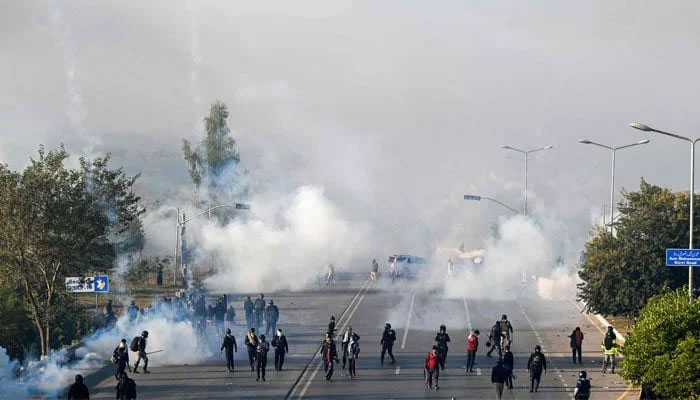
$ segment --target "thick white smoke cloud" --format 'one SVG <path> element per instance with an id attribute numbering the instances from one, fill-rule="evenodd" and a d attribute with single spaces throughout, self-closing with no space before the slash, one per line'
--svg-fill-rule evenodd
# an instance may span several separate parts
<path id="1" fill-rule="evenodd" d="M 10 359 L 5 348 L 0 347 L 0 392 L 4 398 L 23 398 L 28 395 L 27 389 L 18 383 L 15 379 L 14 371 L 19 367 L 17 362 Z"/>
<path id="2" fill-rule="evenodd" d="M 201 246 L 204 253 L 218 257 L 220 261 L 219 272 L 203 281 L 206 288 L 217 292 L 273 290 L 283 289 L 298 290 L 305 287 L 326 270 L 328 264 L 333 263 L 337 269 L 347 269 L 365 240 L 365 229 L 359 224 L 346 220 L 335 205 L 325 196 L 323 188 L 312 186 L 302 186 L 291 195 L 277 197 L 273 200 L 253 201 L 249 217 L 244 221 L 234 221 L 226 226 L 206 225 L 201 230 Z"/>

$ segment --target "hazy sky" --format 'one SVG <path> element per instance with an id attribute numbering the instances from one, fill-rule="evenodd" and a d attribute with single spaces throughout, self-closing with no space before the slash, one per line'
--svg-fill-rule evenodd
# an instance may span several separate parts
<path id="1" fill-rule="evenodd" d="M 561 219 L 577 237 L 585 233 L 602 204 L 608 200 L 610 153 L 575 141 L 581 137 L 618 146 L 646 137 L 627 127 L 634 120 L 689 136 L 700 136 L 698 109 L 700 58 L 700 4 L 694 1 L 530 1 L 441 1 L 348 1 L 212 2 L 34 1 L 2 1 L 0 11 L 0 159 L 20 169 L 40 143 L 52 146 L 63 141 L 74 155 L 111 153 L 130 171 L 145 173 L 139 190 L 156 193 L 187 178 L 180 156 L 180 138 L 196 138 L 209 103 L 221 98 L 231 109 L 230 125 L 239 144 L 244 165 L 260 183 L 290 189 L 301 184 L 321 184 L 343 211 L 376 224 L 409 224 L 405 231 L 426 230 L 441 238 L 461 230 L 468 241 L 479 240 L 501 210 L 491 204 L 465 203 L 460 197 L 467 192 L 496 196 L 519 208 L 523 165 L 516 156 L 500 149 L 502 143 L 526 148 L 555 145 L 530 164 L 532 207 Z M 687 191 L 689 146 L 676 140 L 650 135 L 651 144 L 618 153 L 617 188 L 636 189 L 640 175 L 656 184 Z"/>

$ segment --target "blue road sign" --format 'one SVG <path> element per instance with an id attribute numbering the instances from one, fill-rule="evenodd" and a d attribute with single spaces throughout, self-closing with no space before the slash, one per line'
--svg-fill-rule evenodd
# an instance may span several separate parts
<path id="1" fill-rule="evenodd" d="M 700 250 L 696 249 L 666 249 L 666 266 L 700 266 Z"/>
<path id="2" fill-rule="evenodd" d="M 109 283 L 108 276 L 95 276 L 94 279 L 94 292 L 99 293 L 105 293 L 109 292 Z"/>

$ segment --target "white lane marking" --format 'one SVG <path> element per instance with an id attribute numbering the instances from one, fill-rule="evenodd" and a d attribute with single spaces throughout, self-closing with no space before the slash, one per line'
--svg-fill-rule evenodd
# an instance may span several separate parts
<path id="1" fill-rule="evenodd" d="M 400 373 L 401 366 L 400 368 L 400 366 L 396 368 L 395 375 L 399 375 Z"/>
<path id="2" fill-rule="evenodd" d="M 464 304 L 465 308 L 467 324 L 469 331 L 473 330 L 472 329 L 472 324 L 470 316 L 470 313 L 467 300 L 466 301 L 466 297 L 463 297 Z"/>
<path id="3" fill-rule="evenodd" d="M 412 295 L 406 325 L 402 342 L 401 349 L 405 349 L 407 338 L 408 333 L 410 328 L 410 322 L 415 299 L 415 293 L 413 294 Z"/>
<path id="4" fill-rule="evenodd" d="M 357 309 L 367 293 L 369 289 L 375 281 L 371 281 L 369 285 L 363 289 L 366 291 L 361 295 L 355 303 L 353 308 L 348 317 L 343 319 L 343 324 L 339 331 L 343 332 Z M 303 398 L 303 397 L 310 386 L 321 367 L 323 361 L 319 360 L 316 368 L 302 389 L 298 397 L 299 399 Z"/>
<path id="5" fill-rule="evenodd" d="M 477 368 L 477 376 L 478 376 L 482 375 L 482 371 L 481 368 Z"/>

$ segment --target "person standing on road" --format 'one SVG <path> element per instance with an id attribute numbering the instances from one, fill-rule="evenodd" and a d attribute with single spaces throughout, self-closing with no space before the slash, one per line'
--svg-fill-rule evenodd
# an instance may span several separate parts
<path id="1" fill-rule="evenodd" d="M 247 298 L 243 305 L 245 312 L 246 319 L 247 329 L 249 329 L 253 327 L 254 315 L 254 304 L 251 299 L 248 295 Z"/>
<path id="2" fill-rule="evenodd" d="M 391 359 L 391 364 L 395 364 L 395 359 L 393 353 L 393 345 L 396 340 L 396 335 L 395 330 L 391 329 L 391 324 L 386 323 L 385 327 L 380 344 L 382 346 L 380 359 L 382 364 L 384 363 L 385 353 L 388 353 Z"/>
<path id="3" fill-rule="evenodd" d="M 580 371 L 579 375 L 579 379 L 576 384 L 574 391 L 574 400 L 588 400 L 590 396 L 590 392 L 591 386 L 590 382 L 587 378 L 587 374 L 586 371 Z"/>
<path id="4" fill-rule="evenodd" d="M 88 400 L 90 399 L 88 387 L 83 383 L 83 376 L 79 374 L 75 376 L 75 382 L 70 387 L 66 397 L 69 400 Z"/>
<path id="5" fill-rule="evenodd" d="M 334 370 L 334 362 L 339 363 L 337 355 L 337 350 L 335 341 L 333 339 L 331 334 L 327 334 L 324 342 L 321 348 L 321 354 L 323 358 L 326 375 L 326 380 L 331 381 Z"/>
<path id="6" fill-rule="evenodd" d="M 435 341 L 437 342 L 438 351 L 440 355 L 440 364 L 441 370 L 444 370 L 447 355 L 448 351 L 448 347 L 447 343 L 450 342 L 450 338 L 446 331 L 446 325 L 441 325 L 438 332 L 435 337 Z"/>
<path id="7" fill-rule="evenodd" d="M 352 327 L 353 326 L 349 326 L 344 334 L 341 342 L 342 360 L 342 370 L 345 370 L 346 362 L 349 357 L 351 353 L 350 349 L 350 345 L 353 340 L 358 341 L 360 336 L 353 332 Z"/>
<path id="8" fill-rule="evenodd" d="M 133 347 L 131 350 L 137 352 L 137 357 L 133 372 L 138 375 L 138 367 L 142 359 L 144 361 L 143 372 L 147 374 L 151 372 L 147 370 L 148 360 L 146 349 L 148 335 L 149 335 L 148 331 L 144 330 L 141 336 L 133 339 L 137 340 L 136 347 L 135 351 Z M 134 344 L 132 340 L 132 347 Z"/>
<path id="9" fill-rule="evenodd" d="M 134 380 L 128 377 L 124 371 L 120 376 L 118 382 L 116 386 L 116 400 L 135 400 L 137 396 L 136 388 L 136 384 Z"/>
<path id="10" fill-rule="evenodd" d="M 537 392 L 539 386 L 542 373 L 543 371 L 546 375 L 547 366 L 546 363 L 546 359 L 544 355 L 541 350 L 541 346 L 536 344 L 535 350 L 530 356 L 528 360 L 527 367 L 530 377 L 531 384 L 531 388 L 530 392 Z"/>
<path id="11" fill-rule="evenodd" d="M 260 381 L 262 379 L 263 383 L 266 379 L 265 376 L 265 372 L 267 361 L 267 355 L 269 351 L 270 345 L 265 339 L 265 335 L 261 335 L 256 348 L 255 359 L 257 377 L 256 381 Z"/>
<path id="12" fill-rule="evenodd" d="M 370 274 L 370 279 L 372 280 L 376 280 L 377 278 L 379 266 L 375 258 L 372 261 L 372 268 Z"/>
<path id="13" fill-rule="evenodd" d="M 136 319 L 138 315 L 139 311 L 139 310 L 138 306 L 136 306 L 134 301 L 132 301 L 127 309 L 127 314 L 129 321 L 133 323 Z"/>
<path id="14" fill-rule="evenodd" d="M 227 368 L 229 372 L 234 372 L 234 352 L 237 352 L 237 344 L 234 336 L 231 335 L 231 330 L 226 328 L 226 334 L 223 340 L 220 351 L 226 350 Z"/>
<path id="15" fill-rule="evenodd" d="M 498 350 L 499 358 L 503 357 L 502 356 L 502 352 L 500 344 L 501 338 L 501 330 L 500 325 L 501 327 L 500 321 L 496 321 L 496 323 L 492 327 L 490 331 L 489 338 L 489 343 L 487 343 L 487 348 L 490 344 L 490 348 L 491 347 L 487 353 L 487 357 L 492 357 L 491 354 L 494 350 Z"/>
<path id="16" fill-rule="evenodd" d="M 357 378 L 356 367 L 360 351 L 359 339 L 359 335 L 353 334 L 351 337 L 349 347 L 349 367 L 348 367 L 351 379 Z"/>
<path id="17" fill-rule="evenodd" d="M 282 371 L 283 363 L 284 365 L 285 354 L 289 352 L 288 343 L 286 338 L 283 334 L 281 329 L 278 329 L 275 336 L 271 342 L 272 346 L 275 350 L 275 367 L 276 371 Z"/>
<path id="18" fill-rule="evenodd" d="M 438 348 L 435 344 L 431 351 L 427 353 L 424 365 L 424 369 L 425 385 L 427 389 L 433 389 L 433 381 L 434 379 L 434 389 L 437 390 L 439 389 L 439 382 L 438 384 L 439 377 L 440 357 Z"/>
<path id="19" fill-rule="evenodd" d="M 279 310 L 272 300 L 270 300 L 268 305 L 265 311 L 266 331 L 266 335 L 270 335 L 270 333 L 275 334 L 277 328 L 276 328 L 279 317 Z"/>
<path id="20" fill-rule="evenodd" d="M 128 367 L 129 372 L 131 372 L 131 368 L 129 364 L 129 357 L 127 343 L 126 339 L 121 339 L 120 343 L 115 349 L 112 356 L 112 362 L 117 365 L 117 370 L 114 376 L 118 379 L 121 373 L 125 371 Z"/>
<path id="21" fill-rule="evenodd" d="M 618 347 L 616 339 L 616 335 L 614 331 L 612 326 L 609 326 L 605 335 L 601 348 L 603 351 L 604 357 L 602 371 L 604 375 L 607 371 L 609 365 L 613 374 L 615 373 L 616 359 L 616 355 L 618 352 Z"/>
<path id="22" fill-rule="evenodd" d="M 454 275 L 454 265 L 451 259 L 452 258 L 448 258 L 447 265 L 447 279 L 451 279 Z"/>
<path id="23" fill-rule="evenodd" d="M 331 316 L 329 321 L 327 333 L 331 335 L 333 335 L 335 334 L 336 320 L 334 316 Z"/>
<path id="24" fill-rule="evenodd" d="M 335 285 L 335 269 L 333 264 L 331 262 L 328 266 L 328 270 L 327 274 L 326 285 L 332 284 Z"/>
<path id="25" fill-rule="evenodd" d="M 503 358 L 503 368 L 508 372 L 507 376 L 506 383 L 507 388 L 513 389 L 513 385 L 512 380 L 513 380 L 514 360 L 514 355 L 510 349 L 510 345 L 505 345 L 505 352 Z"/>
<path id="26" fill-rule="evenodd" d="M 251 372 L 254 371 L 254 365 L 257 348 L 259 340 L 255 334 L 255 328 L 251 327 L 248 332 L 245 339 L 244 343 L 246 346 L 248 354 L 250 367 L 251 368 Z"/>
<path id="27" fill-rule="evenodd" d="M 264 294 L 261 293 L 259 298 L 254 302 L 255 319 L 256 329 L 260 330 L 261 329 L 264 316 L 265 305 Z"/>
<path id="28" fill-rule="evenodd" d="M 582 364 L 582 342 L 584 338 L 584 335 L 580 328 L 581 327 L 576 327 L 570 336 L 569 334 L 570 342 L 570 346 L 572 350 L 572 360 L 575 365 L 577 362 L 577 354 L 578 356 L 578 363 Z"/>
<path id="29" fill-rule="evenodd" d="M 467 355 L 466 372 L 474 372 L 473 367 L 475 362 L 476 354 L 478 349 L 479 343 L 478 335 L 480 334 L 479 330 L 472 330 L 470 334 L 467 339 Z"/>
<path id="30" fill-rule="evenodd" d="M 501 331 L 501 348 L 503 348 L 507 345 L 512 345 L 512 338 L 513 328 L 510 322 L 507 318 L 507 315 L 503 314 L 499 322 L 499 326 Z"/>
<path id="31" fill-rule="evenodd" d="M 499 359 L 496 364 L 492 369 L 491 377 L 491 381 L 494 387 L 496 394 L 498 400 L 501 400 L 504 388 L 504 383 L 508 380 L 509 373 L 503 364 L 503 361 Z"/>

